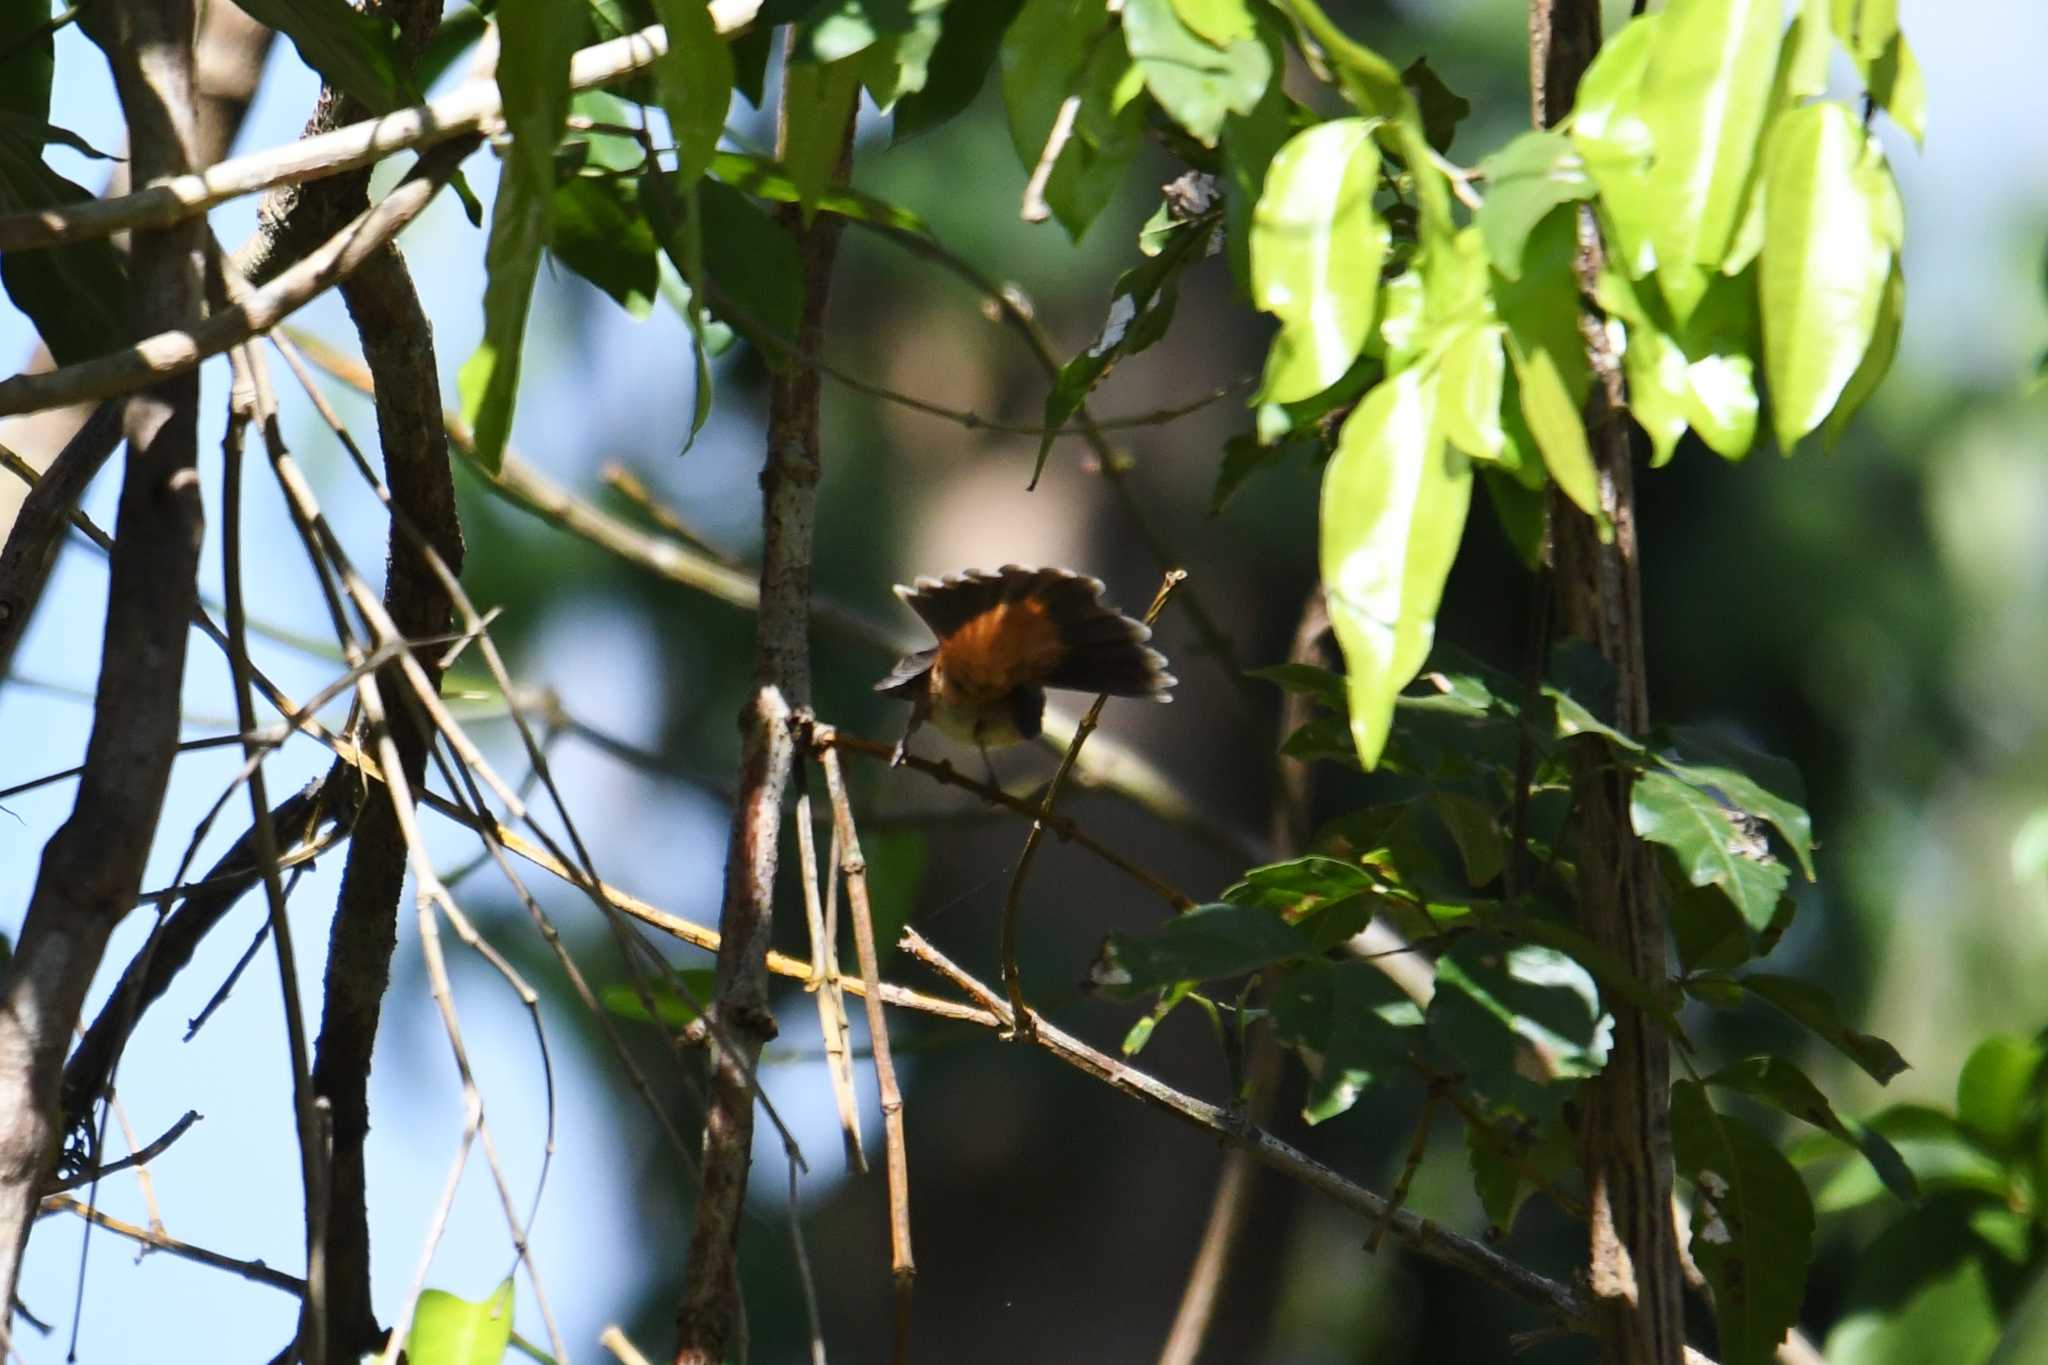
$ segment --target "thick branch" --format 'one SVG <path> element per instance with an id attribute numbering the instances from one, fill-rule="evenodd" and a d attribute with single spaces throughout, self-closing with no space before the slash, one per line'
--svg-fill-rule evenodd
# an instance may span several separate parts
<path id="1" fill-rule="evenodd" d="M 819 421 L 820 374 L 806 358 L 820 353 L 830 278 L 842 225 L 822 214 L 806 227 L 792 209 L 788 217 L 799 238 L 803 304 L 797 335 L 797 356 L 771 382 L 762 487 L 764 534 L 754 694 L 741 716 L 744 745 L 726 872 L 713 1016 L 722 1027 L 709 1040 L 710 1078 L 699 1191 L 678 1318 L 677 1365 L 719 1365 L 735 1337 L 739 1311 L 738 1238 L 752 1145 L 755 1068 L 763 1045 L 776 1031 L 767 1000 L 767 970 L 782 803 L 795 752 L 791 724 L 808 722 L 811 701 L 808 644 L 814 516 L 821 460 Z M 849 115 L 839 152 L 842 171 L 851 155 L 852 121 Z M 786 82 L 779 143 L 788 142 L 790 114 Z"/>
<path id="2" fill-rule="evenodd" d="M 1606 1365 L 1677 1365 L 1684 1355 L 1683 1282 L 1672 1210 L 1669 1041 L 1654 1019 L 1617 998 L 1613 1047 L 1603 1072 L 1585 1085 L 1578 1137 L 1587 1194 L 1589 1241 L 1588 1278 Z M 1555 493 L 1551 502 L 1557 616 L 1564 631 L 1596 645 L 1618 679 L 1616 724 L 1631 734 L 1648 730 L 1648 713 L 1629 429 L 1621 371 L 1602 330 L 1588 316 L 1582 328 L 1595 381 L 1585 417 L 1599 475 L 1601 511 L 1611 536 Z M 1597 738 L 1573 741 L 1574 828 L 1581 930 L 1643 983 L 1657 983 L 1666 972 L 1665 934 L 1653 860 L 1631 830 L 1628 778 Z M 1551 125 L 1568 110 L 1580 78 L 1599 44 L 1598 0 L 1531 0 L 1532 104 L 1539 124 Z M 1603 250 L 1590 210 L 1580 205 L 1579 285 L 1591 297 Z"/>
<path id="3" fill-rule="evenodd" d="M 38 1197 L 56 1159 L 56 1102 L 62 1064 L 84 997 L 113 927 L 133 905 L 155 830 L 177 740 L 188 619 L 195 604 L 202 517 L 196 469 L 198 375 L 187 371 L 131 397 L 123 424 L 128 444 L 93 726 L 72 815 L 47 844 L 11 967 L 0 987 L 0 1305 L 10 1305 Z M 89 8 L 88 31 L 107 53 L 127 120 L 135 172 L 145 178 L 183 173 L 191 166 L 193 12 L 189 0 L 132 1 Z M 136 234 L 131 275 L 133 327 L 139 336 L 190 326 L 199 315 L 201 225 Z"/>

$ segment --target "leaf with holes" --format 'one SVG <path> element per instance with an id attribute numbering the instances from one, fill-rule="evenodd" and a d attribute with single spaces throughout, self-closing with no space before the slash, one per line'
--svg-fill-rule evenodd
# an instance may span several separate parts
<path id="1" fill-rule="evenodd" d="M 1631 824 L 1640 837 L 1671 849 L 1686 880 L 1695 887 L 1717 886 L 1735 905 L 1752 928 L 1760 931 L 1768 924 L 1789 878 L 1788 869 L 1771 857 L 1762 839 L 1737 824 L 1729 808 L 1701 789 L 1664 772 L 1640 774 L 1631 790 Z"/>

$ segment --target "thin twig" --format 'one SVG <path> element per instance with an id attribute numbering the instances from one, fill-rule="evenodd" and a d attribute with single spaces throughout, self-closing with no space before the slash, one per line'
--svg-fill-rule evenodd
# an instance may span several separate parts
<path id="1" fill-rule="evenodd" d="M 1025 189 L 1019 214 L 1025 222 L 1038 223 L 1048 220 L 1051 212 L 1045 198 L 1045 191 L 1055 165 L 1071 139 L 1082 98 L 1080 92 L 1066 95 L 1058 109 L 1046 142 Z"/>
<path id="2" fill-rule="evenodd" d="M 900 942 L 905 951 L 928 965 L 989 1012 L 993 1021 L 985 1026 L 1014 1037 L 1024 1037 L 1064 1063 L 1212 1135 L 1230 1147 L 1247 1150 L 1264 1165 L 1369 1218 L 1389 1217 L 1391 1234 L 1416 1253 L 1474 1275 L 1577 1331 L 1586 1329 L 1587 1304 L 1573 1288 L 1541 1276 L 1477 1242 L 1406 1210 L 1390 1210 L 1390 1202 L 1219 1106 L 1190 1096 L 1072 1037 L 1042 1018 L 1028 1036 L 1015 1026 L 1016 1017 L 1000 994 L 959 967 L 912 929 L 905 928 Z"/>
<path id="3" fill-rule="evenodd" d="M 888 1172 L 892 1265 L 896 1296 L 896 1320 L 892 1360 L 898 1365 L 907 1362 L 911 1303 L 916 1271 L 911 1242 L 907 1156 L 902 1098 L 893 1063 L 886 1021 L 881 1007 L 879 971 L 865 865 L 836 748 L 820 746 L 819 757 L 827 782 L 849 910 L 865 991 L 871 1048 L 884 1124 Z"/>
<path id="4" fill-rule="evenodd" d="M 202 1117 L 197 1111 L 189 1110 L 160 1136 L 146 1146 L 133 1151 L 127 1156 L 53 1183 L 45 1192 L 44 1201 L 47 1206 L 51 1195 L 73 1190 L 94 1180 L 131 1168 L 138 1168 L 138 1175 L 147 1175 L 140 1169 L 165 1151 Z M 161 1220 L 152 1215 L 153 1231 L 161 1232 Z"/>
<path id="5" fill-rule="evenodd" d="M 305 1285 L 301 1279 L 268 1267 L 261 1261 L 241 1260 L 124 1222 L 105 1213 L 68 1194 L 59 1193 L 45 1196 L 41 1202 L 41 1213 L 70 1212 L 114 1233 L 148 1247 L 233 1273 L 247 1280 L 280 1289 L 295 1296 L 303 1296 Z"/>
<path id="6" fill-rule="evenodd" d="M 1017 927 L 1023 885 L 1042 839 L 1061 786 L 1073 767 L 1081 747 L 1097 726 L 1110 694 L 1099 695 L 1086 714 L 1042 798 L 1039 813 L 1032 826 L 1012 876 L 1004 901 L 1001 925 L 1001 967 L 1013 1015 L 1027 1037 L 1033 1026 L 1033 1015 L 1023 998 L 1017 959 Z M 1187 573 L 1177 568 L 1168 571 L 1144 618 L 1148 626 L 1155 620 Z"/>
<path id="7" fill-rule="evenodd" d="M 812 976 L 806 987 L 814 995 L 820 1020 L 821 1038 L 841 1125 L 848 1168 L 863 1175 L 869 1168 L 861 1143 L 860 1119 L 849 1052 L 848 1024 L 839 987 L 836 939 L 828 935 L 820 892 L 820 877 L 807 768 L 799 763 L 794 774 L 798 790 L 795 818 L 802 889 L 812 950 Z M 839 875 L 835 824 L 835 861 L 823 874 L 835 885 Z"/>

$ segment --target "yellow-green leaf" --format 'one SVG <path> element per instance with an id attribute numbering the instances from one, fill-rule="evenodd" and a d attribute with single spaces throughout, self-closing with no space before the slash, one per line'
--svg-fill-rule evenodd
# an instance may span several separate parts
<path id="1" fill-rule="evenodd" d="M 469 1302 L 442 1290 L 423 1291 L 406 1341 L 406 1355 L 413 1365 L 499 1365 L 508 1349 L 513 1329 L 514 1285 L 509 1277 L 485 1301 Z"/>
<path id="2" fill-rule="evenodd" d="M 860 87 L 860 62 L 851 57 L 825 65 L 791 61 L 784 75 L 787 128 L 781 166 L 797 190 L 800 209 L 807 224 L 814 215 L 824 187 L 835 179 Z"/>
<path id="3" fill-rule="evenodd" d="M 1658 273 L 1675 316 L 1682 322 L 1705 291 L 1707 273 L 1720 266 L 1738 226 L 1745 192 L 1767 114 L 1782 36 L 1782 0 L 1674 0 L 1664 11 L 1642 86 L 1644 115 L 1655 147 L 1648 182 L 1656 203 L 1655 235 Z"/>
<path id="4" fill-rule="evenodd" d="M 1869 349 L 1899 234 L 1900 215 L 1895 188 L 1879 151 L 1847 108 L 1823 101 L 1781 115 L 1772 134 L 1765 175 L 1765 243 L 1759 266 L 1765 361 L 1778 443 L 1787 453 L 1831 412 Z"/>
<path id="5" fill-rule="evenodd" d="M 1346 421 L 1322 484 L 1320 564 L 1332 622 L 1345 658 L 1351 732 L 1361 765 L 1375 767 L 1387 742 L 1396 696 L 1421 668 L 1433 641 L 1436 612 L 1469 509 L 1472 465 L 1444 443 L 1437 424 L 1437 380 L 1413 367 L 1377 385 Z"/>
<path id="6" fill-rule="evenodd" d="M 1173 8 L 1183 23 L 1205 41 L 1218 48 L 1224 48 L 1242 39 L 1252 36 L 1255 31 L 1255 22 L 1246 0 L 1171 0 Z"/>
<path id="7" fill-rule="evenodd" d="M 1673 341 L 1651 323 L 1626 323 L 1627 342 L 1624 363 L 1631 413 L 1651 439 L 1651 467 L 1660 467 L 1669 461 L 1688 425 L 1687 406 L 1688 390 L 1685 358 Z"/>
<path id="8" fill-rule="evenodd" d="M 1641 278 L 1654 268 L 1656 259 L 1651 227 L 1656 217 L 1648 183 L 1652 146 L 1650 129 L 1643 115 L 1643 79 L 1656 44 L 1659 14 L 1633 17 L 1600 51 L 1580 83 L 1570 124 L 1571 135 L 1600 194 L 1600 208 L 1607 225 L 1611 253 L 1633 277 Z"/>
<path id="9" fill-rule="evenodd" d="M 1370 335 L 1380 267 L 1388 244 L 1388 228 L 1372 208 L 1379 163 L 1370 120 L 1349 117 L 1318 124 L 1291 138 L 1272 159 L 1253 219 L 1251 238 L 1252 289 L 1255 306 L 1280 318 L 1258 402 L 1291 402 L 1318 394 L 1344 375 Z"/>
<path id="10" fill-rule="evenodd" d="M 1500 458 L 1505 441 L 1500 412 L 1506 364 L 1502 347 L 1504 329 L 1494 322 L 1466 327 L 1446 346 L 1440 365 L 1441 418 L 1445 434 L 1453 446 L 1475 458 L 1492 460 Z"/>
<path id="11" fill-rule="evenodd" d="M 1553 480 L 1574 504 L 1590 516 L 1600 517 L 1598 479 L 1581 414 L 1549 350 L 1526 350 L 1510 333 L 1508 344 L 1519 382 L 1521 410 Z"/>
<path id="12" fill-rule="evenodd" d="M 1122 26 L 1129 53 L 1159 105 L 1202 145 L 1214 147 L 1228 114 L 1249 115 L 1273 78 L 1275 67 L 1271 51 L 1249 31 L 1219 50 L 1183 22 L 1171 0 L 1126 0 Z"/>
<path id="13" fill-rule="evenodd" d="M 1845 386 L 1841 397 L 1821 427 L 1822 448 L 1831 450 L 1855 414 L 1868 399 L 1888 372 L 1895 357 L 1902 327 L 1905 296 L 1903 273 L 1895 257 L 1882 295 L 1871 343 L 1856 371 Z"/>

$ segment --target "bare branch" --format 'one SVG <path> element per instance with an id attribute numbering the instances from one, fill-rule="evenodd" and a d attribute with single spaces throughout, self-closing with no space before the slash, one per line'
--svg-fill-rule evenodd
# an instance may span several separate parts
<path id="1" fill-rule="evenodd" d="M 196 470 L 197 376 L 187 372 L 130 397 L 124 417 L 127 450 L 92 733 L 72 814 L 47 844 L 11 965 L 0 985 L 0 1306 L 11 1306 L 36 1201 L 58 1152 L 54 1123 L 62 1063 L 85 995 L 113 928 L 134 903 L 176 749 L 188 619 L 194 609 L 202 511 Z M 130 129 L 132 159 L 140 176 L 175 175 L 190 169 L 193 15 L 189 0 L 138 1 L 88 10 L 89 33 L 108 55 Z M 200 306 L 199 226 L 189 225 L 165 232 L 137 234 L 133 243 L 132 324 L 143 335 L 192 325 Z M 0 1320 L 0 1345 L 12 1338 Z"/>
<path id="2" fill-rule="evenodd" d="M 47 1195 L 41 1202 L 41 1213 L 71 1212 L 99 1226 L 147 1247 L 230 1272 L 248 1280 L 282 1290 L 295 1296 L 303 1295 L 305 1285 L 302 1280 L 271 1268 L 260 1261 L 241 1260 L 121 1221 L 67 1194 Z"/>

